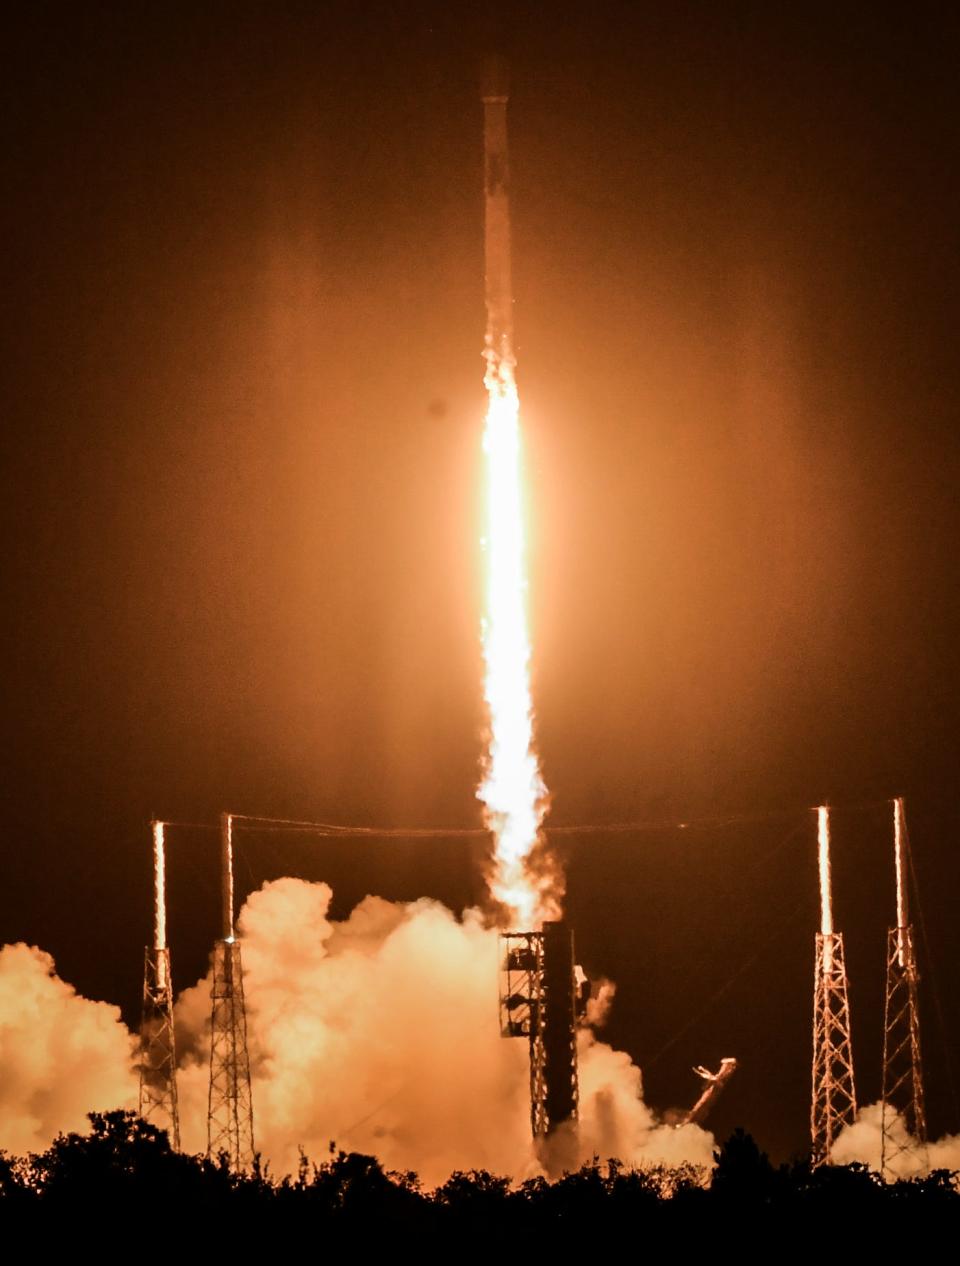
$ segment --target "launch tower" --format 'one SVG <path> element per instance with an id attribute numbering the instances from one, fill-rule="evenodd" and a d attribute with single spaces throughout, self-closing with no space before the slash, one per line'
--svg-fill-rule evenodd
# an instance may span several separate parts
<path id="1" fill-rule="evenodd" d="M 909 845 L 903 799 L 894 800 L 894 838 L 897 924 L 888 930 L 887 946 L 883 1057 L 881 1170 L 885 1177 L 899 1177 L 901 1168 L 916 1169 L 916 1163 L 904 1167 L 897 1164 L 898 1158 L 915 1158 L 923 1169 L 927 1167 L 927 1144 L 918 998 L 918 973 L 912 925 L 909 920 L 908 895 Z"/>
<path id="2" fill-rule="evenodd" d="M 152 944 L 145 948 L 139 1079 L 139 1116 L 167 1130 L 173 1148 L 179 1151 L 180 1141 L 176 1073 L 175 1037 L 172 1011 L 173 993 L 169 951 L 166 941 L 165 874 L 165 852 L 164 823 L 155 820 L 151 823 L 154 863 L 154 931 Z"/>
<path id="3" fill-rule="evenodd" d="M 578 1080 L 576 1032 L 579 995 L 572 929 L 563 921 L 545 922 L 542 931 L 501 933 L 502 963 L 502 987 L 500 1001 L 501 1033 L 504 1038 L 523 1037 L 529 1042 L 530 1070 L 531 1131 L 535 1140 L 543 1140 L 565 1122 L 576 1121 L 578 1113 Z"/>
<path id="4" fill-rule="evenodd" d="M 253 1111 L 240 945 L 234 934 L 234 913 L 232 817 L 224 812 L 221 816 L 222 938 L 215 943 L 212 997 L 210 1076 L 208 1102 L 208 1156 L 215 1158 L 225 1153 L 234 1169 L 244 1169 L 252 1163 L 254 1154 Z"/>
<path id="5" fill-rule="evenodd" d="M 853 1063 L 847 978 L 842 933 L 835 932 L 833 925 L 830 855 L 829 809 L 822 805 L 818 810 L 818 854 L 821 900 L 821 929 L 816 935 L 815 960 L 811 1123 L 812 1156 L 814 1164 L 829 1163 L 834 1142 L 841 1129 L 855 1120 L 857 1109 Z"/>

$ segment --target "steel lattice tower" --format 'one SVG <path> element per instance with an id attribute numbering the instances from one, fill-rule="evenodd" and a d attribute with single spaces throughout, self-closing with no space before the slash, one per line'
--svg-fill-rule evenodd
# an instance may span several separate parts
<path id="1" fill-rule="evenodd" d="M 529 1050 L 531 1131 L 535 1140 L 544 1137 L 547 1131 L 544 1072 L 543 1015 L 543 933 L 505 933 L 501 935 L 503 981 L 500 998 L 501 1037 L 523 1037 L 528 1040 Z"/>
<path id="2" fill-rule="evenodd" d="M 525 1037 L 529 1042 L 531 1129 L 534 1141 L 543 1141 L 564 1122 L 575 1122 L 578 1116 L 577 1017 L 577 985 L 572 932 L 564 922 L 546 922 L 540 932 L 502 933 L 504 979 L 500 998 L 501 1032 L 503 1037 Z"/>
<path id="3" fill-rule="evenodd" d="M 841 1129 L 855 1120 L 857 1109 L 852 1049 L 848 986 L 842 934 L 833 930 L 830 854 L 829 813 L 825 805 L 818 808 L 818 854 L 821 900 L 821 930 L 816 934 L 815 959 L 811 1117 L 812 1157 L 814 1164 L 829 1163 L 834 1142 Z"/>
<path id="4" fill-rule="evenodd" d="M 897 900 L 897 926 L 888 929 L 885 994 L 881 1134 L 881 1170 L 885 1177 L 900 1177 L 896 1161 L 901 1156 L 915 1158 L 923 1169 L 927 1168 L 927 1143 L 918 997 L 919 973 L 917 967 L 912 925 L 909 921 L 906 864 L 910 855 L 903 801 L 898 797 L 894 802 L 895 863 Z"/>
<path id="5" fill-rule="evenodd" d="M 154 943 L 145 949 L 139 1080 L 139 1113 L 142 1118 L 167 1130 L 174 1149 L 179 1150 L 180 1142 L 174 1027 L 172 1014 L 173 992 L 169 950 L 166 944 L 165 867 L 164 823 L 156 821 L 151 823 L 154 861 Z"/>
<path id="6" fill-rule="evenodd" d="M 851 1037 L 849 1003 L 842 933 L 816 934 L 811 1124 L 812 1155 L 815 1163 L 829 1163 L 833 1145 L 841 1129 L 854 1121 L 857 1111 Z"/>
<path id="7" fill-rule="evenodd" d="M 215 944 L 212 1002 L 210 1078 L 208 1105 L 208 1156 L 215 1158 L 225 1152 L 233 1169 L 244 1169 L 252 1163 L 254 1153 L 252 1100 L 240 946 L 236 940 L 220 940 Z"/>
<path id="8" fill-rule="evenodd" d="M 145 952 L 139 1083 L 139 1115 L 144 1119 L 167 1130 L 174 1149 L 180 1150 L 180 1138 L 176 1075 L 176 1063 L 169 950 L 147 946 Z"/>
<path id="9" fill-rule="evenodd" d="M 244 1169 L 252 1163 L 254 1156 L 253 1111 L 240 945 L 234 937 L 233 916 L 232 818 L 226 813 L 221 816 L 221 846 L 223 913 L 223 937 L 215 943 L 213 971 L 210 1074 L 208 1104 L 208 1156 L 215 1158 L 225 1153 L 234 1169 Z"/>

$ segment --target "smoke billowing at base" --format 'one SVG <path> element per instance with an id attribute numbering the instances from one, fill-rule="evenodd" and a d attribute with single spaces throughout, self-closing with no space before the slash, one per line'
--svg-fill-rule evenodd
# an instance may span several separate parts
<path id="1" fill-rule="evenodd" d="M 908 1179 L 938 1170 L 960 1171 L 960 1135 L 949 1135 L 920 1146 L 909 1135 L 902 1118 L 898 1113 L 891 1132 L 901 1144 L 907 1144 L 890 1164 L 890 1180 Z M 882 1103 L 873 1103 L 861 1109 L 855 1122 L 842 1131 L 832 1149 L 831 1160 L 834 1165 L 845 1165 L 855 1162 L 865 1165 L 875 1172 L 881 1172 L 882 1136 Z"/>
<path id="2" fill-rule="evenodd" d="M 0 1150 L 20 1154 L 46 1147 L 58 1133 L 85 1129 L 87 1112 L 136 1107 L 137 1097 L 135 1062 L 137 1042 L 122 1023 L 119 1007 L 85 999 L 56 975 L 53 959 L 42 950 L 19 943 L 0 948 Z"/>
<path id="3" fill-rule="evenodd" d="M 284 877 L 251 894 L 240 915 L 251 1056 L 257 1148 L 276 1174 L 295 1171 L 301 1152 L 322 1159 L 331 1145 L 377 1156 L 386 1168 L 416 1171 L 427 1185 L 441 1183 L 456 1169 L 485 1168 L 521 1180 L 543 1171 L 529 1133 L 529 1071 L 525 1044 L 500 1040 L 496 1018 L 498 932 L 485 927 L 478 911 L 466 910 L 461 920 L 434 900 L 403 904 L 367 896 L 342 923 L 329 919 L 330 886 Z M 82 999 L 55 975 L 50 957 L 21 945 L 0 951 L 0 1044 L 3 1072 L 0 1148 L 17 1153 L 45 1147 L 58 1132 L 83 1129 L 86 1112 L 136 1104 L 135 1043 L 114 1007 Z M 638 1163 L 711 1165 L 714 1139 L 696 1125 L 665 1126 L 643 1102 L 640 1069 L 585 1028 L 579 1036 L 580 1117 L 575 1154 L 564 1155 L 575 1167 L 596 1155 Z M 181 994 L 176 1009 L 181 1127 L 186 1152 L 206 1150 L 210 996 L 210 976 Z M 45 1057 L 37 1058 L 39 1033 Z"/>

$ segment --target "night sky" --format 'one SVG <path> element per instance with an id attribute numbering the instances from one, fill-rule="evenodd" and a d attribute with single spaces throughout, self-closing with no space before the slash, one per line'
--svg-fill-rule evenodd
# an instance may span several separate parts
<path id="1" fill-rule="evenodd" d="M 150 911 L 149 817 L 211 822 L 222 809 L 370 825 L 475 826 L 482 727 L 479 516 L 483 306 L 480 54 L 495 41 L 510 57 L 516 329 L 527 459 L 535 703 L 553 824 L 694 823 L 567 839 L 570 914 L 585 968 L 620 985 L 609 1037 L 645 1067 L 649 1101 L 662 1108 L 691 1103 L 699 1088 L 689 1065 L 736 1054 L 742 1065 L 710 1123 L 722 1135 L 742 1123 L 779 1159 L 807 1144 L 813 944 L 817 913 L 814 803 L 833 802 L 836 923 L 846 934 L 860 1098 L 878 1096 L 885 928 L 893 919 L 892 795 L 905 795 L 926 931 L 920 954 L 931 1132 L 960 1129 L 948 1055 L 960 1032 L 958 989 L 958 541 L 960 20 L 954 6 L 695 4 L 507 5 L 508 25 L 442 4 L 234 3 L 34 5 L 5 20 L 2 119 L 4 573 L 0 940 L 39 943 L 83 994 L 116 1001 L 135 1024 Z M 394 899 L 433 895 L 460 907 L 483 896 L 476 859 L 461 841 L 339 845 L 250 834 L 239 839 L 240 892 L 284 872 L 331 881 L 340 915 L 369 890 Z M 170 835 L 172 965 L 181 986 L 201 976 L 217 928 L 216 835 L 186 830 Z"/>

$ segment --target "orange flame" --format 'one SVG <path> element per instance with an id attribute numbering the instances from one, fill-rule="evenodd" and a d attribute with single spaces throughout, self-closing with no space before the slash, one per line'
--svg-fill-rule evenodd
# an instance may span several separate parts
<path id="1" fill-rule="evenodd" d="M 489 714 L 490 731 L 485 776 L 477 794 L 486 807 L 486 820 L 494 836 L 494 856 L 490 884 L 492 895 L 502 905 L 514 926 L 533 930 L 545 918 L 559 914 L 552 893 L 556 883 L 549 873 L 534 873 L 530 864 L 547 806 L 546 791 L 534 746 L 530 670 L 530 646 L 526 608 L 526 583 L 519 411 L 519 399 L 511 362 L 488 349 L 485 383 L 489 397 L 484 438 L 486 461 L 485 526 L 484 542 L 487 564 L 483 645 L 485 661 L 485 697 Z"/>

